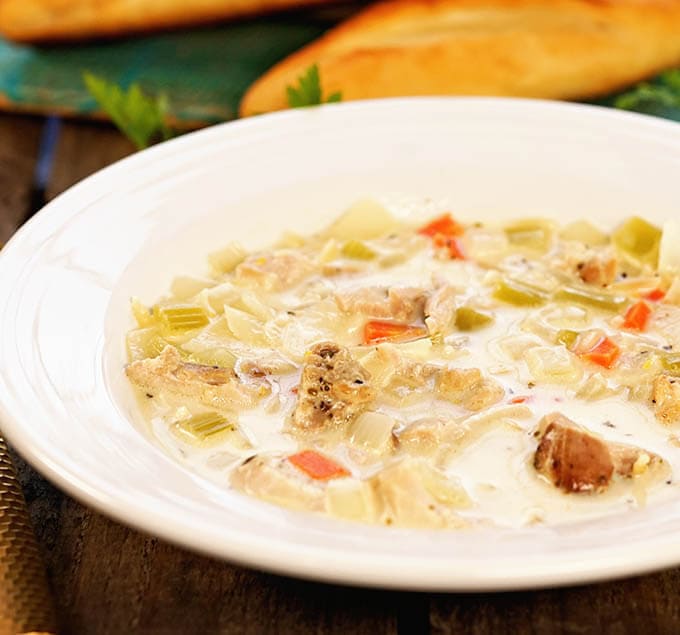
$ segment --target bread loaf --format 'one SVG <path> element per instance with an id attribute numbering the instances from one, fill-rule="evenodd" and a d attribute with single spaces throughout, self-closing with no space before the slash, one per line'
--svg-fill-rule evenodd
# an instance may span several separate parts
<path id="1" fill-rule="evenodd" d="M 241 103 L 242 116 L 286 108 L 286 90 L 311 64 L 318 63 L 325 94 L 340 90 L 345 100 L 414 95 L 488 95 L 564 99 L 582 99 L 604 95 L 680 63 L 680 0 L 390 0 L 371 6 L 273 67 L 250 88 Z"/>

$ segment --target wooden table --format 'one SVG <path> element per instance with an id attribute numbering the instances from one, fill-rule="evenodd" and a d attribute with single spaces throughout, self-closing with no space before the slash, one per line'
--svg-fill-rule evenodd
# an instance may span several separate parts
<path id="1" fill-rule="evenodd" d="M 296 580 L 245 569 L 198 556 L 112 522 L 59 492 L 16 456 L 17 465 L 39 541 L 45 558 L 64 633 L 94 635 L 254 633 L 366 635 L 436 633 L 511 634 L 531 633 L 600 634 L 680 633 L 680 570 L 588 587 L 499 594 L 415 594 L 356 589 Z M 53 167 L 44 188 L 36 188 L 34 175 L 44 123 L 40 118 L 0 115 L 0 242 L 6 241 L 23 219 L 42 198 L 49 200 L 82 178 L 133 151 L 131 145 L 109 126 L 62 121 Z"/>

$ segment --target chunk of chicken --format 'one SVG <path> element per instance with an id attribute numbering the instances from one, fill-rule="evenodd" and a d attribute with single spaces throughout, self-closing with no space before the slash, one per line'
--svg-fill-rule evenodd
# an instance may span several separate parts
<path id="1" fill-rule="evenodd" d="M 292 418 L 292 428 L 299 430 L 316 430 L 330 426 L 340 426 L 353 420 L 374 399 L 375 391 L 369 383 L 370 374 L 355 360 L 347 349 L 332 342 L 323 342 L 316 345 L 307 353 L 299 387 L 297 403 Z"/>
<path id="2" fill-rule="evenodd" d="M 470 501 L 463 488 L 455 482 L 450 481 L 442 474 L 428 465 L 425 461 L 417 459 L 405 459 L 382 470 L 370 479 L 370 483 L 376 495 L 381 502 L 383 524 L 417 528 L 459 528 L 469 526 L 469 522 L 456 513 L 455 509 L 469 506 Z"/>
<path id="3" fill-rule="evenodd" d="M 292 509 L 308 511 L 324 511 L 324 498 L 325 482 L 312 479 L 290 463 L 286 457 L 259 455 L 248 459 L 232 472 L 230 482 L 235 489 L 251 496 Z"/>
<path id="4" fill-rule="evenodd" d="M 600 286 L 606 286 L 611 284 L 615 280 L 617 268 L 617 262 L 615 257 L 610 254 L 596 254 L 583 261 L 578 263 L 577 268 L 579 276 L 584 283 Z"/>
<path id="5" fill-rule="evenodd" d="M 655 454 L 633 446 L 609 442 L 586 430 L 560 413 L 552 413 L 544 417 L 539 424 L 540 441 L 534 456 L 534 468 L 555 486 L 567 492 L 601 492 L 608 488 L 615 474 L 625 477 L 631 477 L 654 464 L 659 464 L 663 461 Z"/>
<path id="6" fill-rule="evenodd" d="M 680 379 L 667 374 L 663 374 L 656 377 L 653 383 L 653 388 L 652 401 L 656 418 L 664 424 L 672 424 L 680 422 Z"/>
<path id="7" fill-rule="evenodd" d="M 249 284 L 255 284 L 267 290 L 280 291 L 291 287 L 299 283 L 313 272 L 315 267 L 312 261 L 304 255 L 290 250 L 280 250 L 272 252 L 253 254 L 235 268 L 235 277 L 238 282 Z"/>
<path id="8" fill-rule="evenodd" d="M 449 417 L 427 417 L 410 423 L 396 433 L 400 448 L 413 455 L 426 456 L 445 457 L 452 452 L 460 451 L 495 427 L 506 424 L 516 425 L 516 419 L 525 419 L 531 416 L 531 411 L 528 407 L 518 404 L 502 404 L 479 413 L 456 419 Z"/>
<path id="9" fill-rule="evenodd" d="M 339 291 L 335 296 L 338 307 L 343 311 L 349 313 L 358 313 L 377 318 L 389 318 L 401 321 L 411 321 L 422 318 L 425 299 L 425 294 L 422 289 L 407 287 L 368 287 L 356 289 Z"/>
<path id="10" fill-rule="evenodd" d="M 439 374 L 437 382 L 437 390 L 441 397 L 455 404 L 460 405 L 469 410 L 478 411 L 486 408 L 500 401 L 505 396 L 505 391 L 499 382 L 491 378 L 485 378 L 479 369 L 475 368 L 466 369 L 452 368 L 443 368 Z"/>
<path id="11" fill-rule="evenodd" d="M 157 358 L 134 361 L 126 367 L 126 373 L 131 382 L 151 395 L 162 393 L 194 401 L 203 405 L 221 410 L 252 407 L 258 396 L 262 396 L 265 386 L 241 383 L 232 370 L 200 364 L 183 362 L 177 349 L 167 345 Z"/>
<path id="12" fill-rule="evenodd" d="M 457 293 L 456 289 L 450 285 L 445 284 L 436 289 L 428 298 L 425 304 L 424 310 L 425 316 L 425 323 L 431 335 L 440 334 L 444 333 L 452 324 L 457 305 L 456 297 Z"/>

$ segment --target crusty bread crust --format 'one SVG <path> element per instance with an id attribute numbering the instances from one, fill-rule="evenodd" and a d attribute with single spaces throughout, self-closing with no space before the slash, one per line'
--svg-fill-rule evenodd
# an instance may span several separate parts
<path id="1" fill-rule="evenodd" d="M 220 19 L 265 13 L 277 10 L 323 3 L 329 0 L 0 0 L 0 33 L 9 39 L 27 42 L 72 40 L 100 37 L 110 37 L 186 25 L 206 23 Z"/>
<path id="2" fill-rule="evenodd" d="M 607 94 L 680 62 L 680 0 L 390 0 L 371 6 L 273 67 L 249 88 L 240 106 L 242 116 L 286 108 L 286 90 L 312 63 L 318 63 L 325 95 L 340 89 L 344 100 L 413 95 L 489 95 L 563 99 L 590 98 Z"/>

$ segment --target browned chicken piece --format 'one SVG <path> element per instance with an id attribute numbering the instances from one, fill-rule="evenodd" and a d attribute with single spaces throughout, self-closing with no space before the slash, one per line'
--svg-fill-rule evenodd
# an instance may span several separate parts
<path id="1" fill-rule="evenodd" d="M 349 313 L 358 313 L 377 318 L 389 318 L 401 321 L 411 321 L 422 318 L 425 299 L 425 294 L 421 289 L 407 287 L 403 288 L 395 287 L 388 288 L 384 287 L 369 287 L 338 292 L 335 297 L 339 308 L 343 311 Z"/>
<path id="2" fill-rule="evenodd" d="M 615 280 L 617 268 L 617 262 L 615 257 L 611 255 L 594 255 L 586 260 L 578 263 L 577 267 L 580 279 L 585 283 L 600 286 L 608 286 Z"/>
<path id="3" fill-rule="evenodd" d="M 340 426 L 354 419 L 375 398 L 375 391 L 369 383 L 370 375 L 352 356 L 349 351 L 333 342 L 323 342 L 316 345 L 307 353 L 298 391 L 297 403 L 292 418 L 292 428 L 303 431 Z"/>
<path id="4" fill-rule="evenodd" d="M 248 459 L 232 472 L 230 480 L 232 487 L 244 493 L 278 505 L 294 509 L 309 511 L 323 511 L 325 483 L 311 479 L 289 462 L 286 457 L 258 455 Z"/>
<path id="5" fill-rule="evenodd" d="M 126 373 L 131 382 L 151 395 L 162 393 L 191 400 L 219 410 L 252 407 L 264 386 L 251 385 L 240 382 L 233 370 L 193 363 L 183 362 L 177 349 L 167 345 L 158 357 L 133 362 L 126 367 Z"/>
<path id="6" fill-rule="evenodd" d="M 435 417 L 428 417 L 411 423 L 396 434 L 399 446 L 411 454 L 425 456 L 431 455 L 440 450 L 445 442 L 454 442 L 465 436 L 466 428 L 449 418 Z"/>
<path id="7" fill-rule="evenodd" d="M 281 250 L 268 253 L 254 254 L 236 267 L 235 274 L 236 280 L 240 282 L 261 285 L 266 289 L 279 291 L 292 287 L 300 282 L 314 271 L 314 265 L 310 259 L 299 253 L 287 250 Z"/>
<path id="8" fill-rule="evenodd" d="M 609 486 L 615 474 L 629 478 L 652 465 L 662 461 L 657 455 L 633 446 L 609 442 L 586 430 L 560 413 L 552 413 L 544 417 L 539 424 L 540 441 L 534 456 L 534 468 L 555 486 L 567 492 L 602 492 Z"/>
<path id="9" fill-rule="evenodd" d="M 452 324 L 454 315 L 457 307 L 456 296 L 456 289 L 450 285 L 442 285 L 431 294 L 426 301 L 424 309 L 425 315 L 425 322 L 431 335 L 444 333 Z"/>
<path id="10" fill-rule="evenodd" d="M 500 401 L 505 396 L 505 391 L 499 382 L 493 379 L 484 377 L 479 369 L 475 368 L 466 369 L 452 368 L 443 368 L 439 374 L 437 382 L 437 390 L 441 397 L 455 404 L 460 405 L 469 410 L 478 411 L 488 407 Z"/>
<path id="11" fill-rule="evenodd" d="M 672 424 L 680 422 L 680 379 L 667 374 L 663 374 L 656 377 L 653 383 L 653 388 L 652 401 L 656 418 L 664 424 Z"/>

